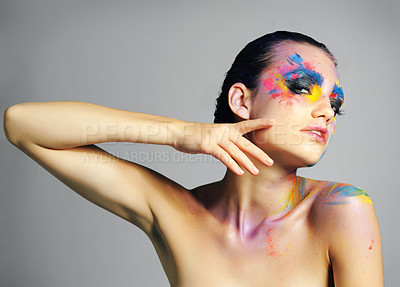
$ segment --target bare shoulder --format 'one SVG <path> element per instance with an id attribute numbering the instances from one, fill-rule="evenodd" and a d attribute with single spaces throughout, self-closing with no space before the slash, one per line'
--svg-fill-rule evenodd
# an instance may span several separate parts
<path id="1" fill-rule="evenodd" d="M 317 230 L 324 236 L 326 240 L 334 240 L 338 233 L 346 233 L 350 236 L 355 232 L 373 233 L 375 234 L 379 233 L 376 215 L 372 200 L 364 189 L 353 184 L 331 181 L 314 180 L 309 179 L 309 194 L 314 193 L 312 205 L 310 212 Z M 365 231 L 360 229 L 365 227 Z"/>
<path id="2" fill-rule="evenodd" d="M 313 212 L 318 214 L 317 221 L 324 225 L 335 224 L 340 224 L 338 220 L 343 219 L 350 215 L 355 213 L 364 215 L 364 220 L 372 216 L 376 218 L 372 200 L 364 189 L 352 184 L 333 181 L 310 180 L 310 190 L 315 193 L 315 199 L 313 203 Z M 357 217 L 351 216 L 351 220 L 357 220 Z"/>
<path id="3" fill-rule="evenodd" d="M 359 204 L 363 203 L 368 204 L 372 204 L 372 201 L 366 191 L 362 188 L 348 183 L 344 183 L 332 181 L 315 181 L 317 185 L 321 185 L 320 192 L 318 199 L 320 204 L 331 206 L 340 205 Z"/>
<path id="4" fill-rule="evenodd" d="M 326 181 L 314 181 L 314 185 L 318 190 L 313 207 L 316 228 L 323 237 L 327 247 L 329 256 L 334 272 L 335 282 L 340 286 L 383 286 L 383 276 L 382 249 L 380 232 L 377 219 L 372 200 L 364 189 L 351 184 L 338 182 Z"/>

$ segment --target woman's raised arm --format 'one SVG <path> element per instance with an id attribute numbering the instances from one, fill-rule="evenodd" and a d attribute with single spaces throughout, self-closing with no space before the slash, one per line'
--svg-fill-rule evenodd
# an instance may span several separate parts
<path id="1" fill-rule="evenodd" d="M 8 139 L 18 147 L 27 142 L 31 142 L 43 147 L 54 149 L 68 149 L 81 146 L 106 142 L 129 142 L 159 144 L 171 144 L 172 137 L 168 137 L 170 124 L 179 120 L 171 118 L 115 109 L 85 102 L 63 101 L 59 102 L 25 102 L 9 107 L 5 113 L 5 129 Z"/>
<path id="2" fill-rule="evenodd" d="M 109 108 L 89 103 L 67 101 L 65 102 L 28 102 L 15 105 L 7 109 L 4 114 L 4 131 L 9 141 L 61 181 L 83 197 L 103 208 L 131 222 L 149 234 L 154 220 L 153 203 L 158 202 L 159 196 L 169 196 L 184 191 L 183 187 L 159 173 L 137 164 L 114 157 L 94 144 L 106 142 L 131 142 L 170 145 L 180 151 L 191 153 L 205 153 L 213 155 L 239 175 L 239 164 L 254 174 L 252 170 L 253 164 L 243 151 L 247 152 L 265 164 L 269 158 L 265 153 L 241 135 L 253 130 L 272 126 L 266 119 L 252 120 L 235 124 L 207 124 L 186 122 L 171 118 Z"/>
<path id="3" fill-rule="evenodd" d="M 160 144 L 169 144 L 168 137 L 174 122 L 180 122 L 176 119 L 119 110 L 88 103 L 67 101 L 69 102 L 29 102 L 18 104 L 8 108 L 4 114 L 4 131 L 10 142 L 25 153 L 53 175 L 80 195 L 99 206 L 133 223 L 148 234 L 153 222 L 153 217 L 148 200 L 148 195 L 155 190 L 165 191 L 182 190 L 181 186 L 171 180 L 156 172 L 137 164 L 117 158 L 93 144 L 107 142 L 130 142 Z"/>

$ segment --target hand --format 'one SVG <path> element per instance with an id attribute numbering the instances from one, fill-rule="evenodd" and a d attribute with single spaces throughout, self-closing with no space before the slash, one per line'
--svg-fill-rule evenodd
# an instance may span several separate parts
<path id="1" fill-rule="evenodd" d="M 172 145 L 176 150 L 187 153 L 200 153 L 209 154 L 218 159 L 236 174 L 241 175 L 244 173 L 239 164 L 254 175 L 258 174 L 258 170 L 248 157 L 244 152 L 249 154 L 264 164 L 270 166 L 274 163 L 267 154 L 254 144 L 242 135 L 258 129 L 269 128 L 275 124 L 275 120 L 269 120 L 262 118 L 260 119 L 248 120 L 230 124 L 219 124 L 184 122 L 178 123 L 179 127 Z"/>

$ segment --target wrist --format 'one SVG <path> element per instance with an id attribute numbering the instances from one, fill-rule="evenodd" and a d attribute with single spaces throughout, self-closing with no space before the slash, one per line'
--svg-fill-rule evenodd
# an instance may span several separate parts
<path id="1" fill-rule="evenodd" d="M 166 144 L 173 147 L 176 147 L 177 143 L 182 136 L 184 136 L 185 126 L 186 126 L 190 123 L 189 122 L 176 119 L 174 119 L 166 123 L 167 131 L 167 140 Z"/>

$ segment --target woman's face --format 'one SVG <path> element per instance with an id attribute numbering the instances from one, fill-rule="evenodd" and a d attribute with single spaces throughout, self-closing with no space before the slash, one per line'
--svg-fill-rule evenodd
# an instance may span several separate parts
<path id="1" fill-rule="evenodd" d="M 320 49 L 309 45 L 289 42 L 279 46 L 274 63 L 262 73 L 260 84 L 257 94 L 252 98 L 250 113 L 250 119 L 263 118 L 271 118 L 276 119 L 276 125 L 270 129 L 261 130 L 253 134 L 253 140 L 275 160 L 285 165 L 294 167 L 311 166 L 318 162 L 325 151 L 336 129 L 335 110 L 338 111 L 344 100 L 338 74 L 334 64 L 327 54 Z"/>

